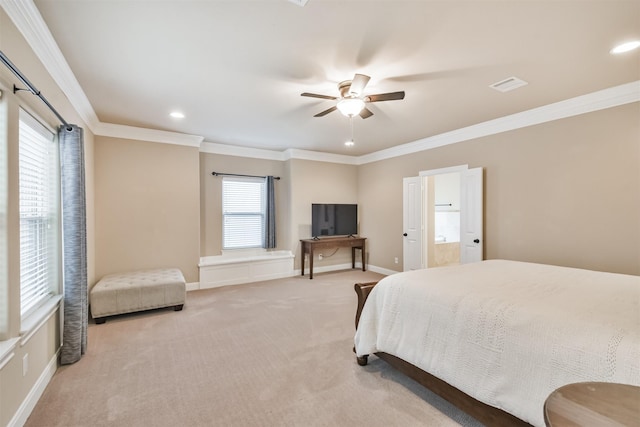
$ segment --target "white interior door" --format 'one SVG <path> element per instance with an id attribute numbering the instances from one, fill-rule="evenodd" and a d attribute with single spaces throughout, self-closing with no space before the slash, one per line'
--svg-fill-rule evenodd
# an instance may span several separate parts
<path id="1" fill-rule="evenodd" d="M 467 263 L 481 261 L 483 257 L 483 172 L 482 168 L 475 168 L 466 170 L 461 172 L 461 201 L 460 214 L 461 218 L 460 231 L 460 263 Z"/>
<path id="2" fill-rule="evenodd" d="M 406 271 L 424 268 L 422 252 L 422 177 L 413 177 L 403 178 L 403 270 Z"/>

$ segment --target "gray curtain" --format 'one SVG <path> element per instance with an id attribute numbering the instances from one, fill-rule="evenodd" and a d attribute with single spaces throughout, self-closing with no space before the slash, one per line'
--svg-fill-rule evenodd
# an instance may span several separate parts
<path id="1" fill-rule="evenodd" d="M 79 360 L 86 351 L 87 341 L 88 307 L 87 284 L 86 215 L 83 129 L 74 125 L 60 127 L 58 133 L 60 146 L 62 218 L 64 310 L 63 341 L 60 364 L 71 364 Z"/>
<path id="2" fill-rule="evenodd" d="M 276 247 L 276 230 L 275 207 L 275 201 L 274 176 L 265 176 L 266 184 L 266 200 L 267 204 L 266 208 L 265 223 L 264 244 L 263 247 L 268 249 Z"/>

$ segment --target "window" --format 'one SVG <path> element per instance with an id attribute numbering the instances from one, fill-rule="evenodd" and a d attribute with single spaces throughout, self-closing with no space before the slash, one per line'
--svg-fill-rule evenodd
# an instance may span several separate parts
<path id="1" fill-rule="evenodd" d="M 53 133 L 25 111 L 20 110 L 19 127 L 19 200 L 20 222 L 20 275 L 21 315 L 23 319 L 33 312 L 51 295 L 58 290 L 59 267 L 59 235 L 58 212 L 59 208 L 58 159 L 58 148 Z"/>
<path id="2" fill-rule="evenodd" d="M 258 248 L 263 247 L 264 235 L 265 197 L 265 181 L 261 178 L 229 178 L 225 177 L 222 182 L 223 208 L 223 249 Z"/>
<path id="3" fill-rule="evenodd" d="M 8 170 L 6 152 L 7 144 L 6 123 L 7 125 L 6 103 L 2 102 L 2 93 L 0 90 L 0 341 L 6 338 L 8 330 L 8 299 L 7 244 L 7 180 Z"/>

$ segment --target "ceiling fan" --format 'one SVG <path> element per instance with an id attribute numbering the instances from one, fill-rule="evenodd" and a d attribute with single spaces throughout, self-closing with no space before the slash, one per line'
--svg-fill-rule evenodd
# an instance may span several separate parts
<path id="1" fill-rule="evenodd" d="M 348 117 L 352 117 L 359 114 L 364 120 L 374 114 L 364 105 L 367 103 L 404 99 L 405 92 L 403 91 L 371 95 L 364 95 L 363 93 L 366 86 L 370 79 L 369 75 L 355 74 L 353 80 L 349 80 L 343 81 L 338 84 L 338 89 L 340 93 L 340 97 L 310 93 L 306 92 L 302 93 L 301 96 L 310 97 L 333 100 L 338 100 L 336 105 L 317 114 L 313 117 L 322 117 L 338 109 L 343 114 Z"/>

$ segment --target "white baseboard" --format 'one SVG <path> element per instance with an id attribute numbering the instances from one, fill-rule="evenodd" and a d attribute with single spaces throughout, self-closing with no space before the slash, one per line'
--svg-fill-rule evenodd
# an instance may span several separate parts
<path id="1" fill-rule="evenodd" d="M 375 266 L 369 266 L 369 270 L 380 274 L 389 275 L 395 274 L 401 271 L 402 270 L 397 271 L 389 269 L 379 267 Z"/>
<path id="2" fill-rule="evenodd" d="M 347 263 L 345 264 L 340 264 L 324 266 L 314 266 L 314 274 L 328 272 L 344 270 L 348 270 L 352 269 L 352 263 Z M 370 265 L 365 268 L 370 271 L 386 275 L 396 274 L 398 271 L 391 270 L 371 265 Z M 362 262 L 356 262 L 355 267 L 357 269 L 362 269 Z M 305 275 L 309 274 L 308 263 L 305 267 Z M 296 276 L 301 274 L 301 271 L 302 270 L 298 269 L 294 272 Z"/>
<path id="3" fill-rule="evenodd" d="M 198 282 L 188 283 L 186 289 L 190 291 L 202 289 L 208 289 L 217 287 L 248 283 L 297 276 L 301 275 L 301 269 L 287 269 L 269 272 L 272 274 L 261 274 L 263 275 L 249 274 L 246 271 L 246 265 L 240 266 L 235 265 L 232 269 L 225 269 L 228 271 L 216 271 L 222 276 L 215 279 L 208 278 L 205 282 Z M 353 269 L 350 263 L 324 266 L 314 266 L 314 273 L 320 273 Z M 369 270 L 387 275 L 395 273 L 397 271 L 382 269 L 374 266 L 370 266 Z M 362 269 L 362 262 L 356 262 L 355 269 Z M 305 270 L 305 275 L 309 274 L 308 265 Z"/>
<path id="4" fill-rule="evenodd" d="M 57 363 L 60 349 L 58 350 L 47 365 L 34 385 L 8 424 L 7 427 L 22 427 L 25 423 L 38 402 L 47 386 L 51 380 L 57 369 Z"/>

